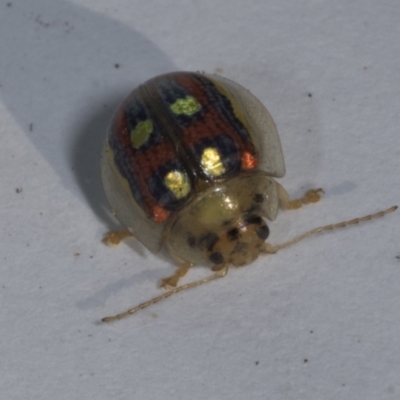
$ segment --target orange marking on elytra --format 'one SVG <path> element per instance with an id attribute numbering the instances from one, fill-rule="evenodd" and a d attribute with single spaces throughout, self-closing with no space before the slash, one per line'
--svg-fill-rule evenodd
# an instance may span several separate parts
<path id="1" fill-rule="evenodd" d="M 153 220 L 157 223 L 161 223 L 165 221 L 168 217 L 170 214 L 170 212 L 159 206 L 155 206 L 153 209 Z"/>
<path id="2" fill-rule="evenodd" d="M 257 158 L 256 158 L 251 154 L 248 152 L 244 152 L 242 155 L 241 160 L 242 168 L 243 170 L 247 170 L 255 168 L 257 166 L 258 162 Z"/>

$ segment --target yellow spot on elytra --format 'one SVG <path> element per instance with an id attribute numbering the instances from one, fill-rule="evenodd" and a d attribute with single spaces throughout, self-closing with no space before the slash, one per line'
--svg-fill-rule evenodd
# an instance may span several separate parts
<path id="1" fill-rule="evenodd" d="M 190 183 L 186 174 L 178 170 L 174 170 L 169 172 L 164 179 L 164 183 L 175 196 L 178 200 L 184 197 L 189 193 L 190 189 Z"/>
<path id="2" fill-rule="evenodd" d="M 176 100 L 173 104 L 171 104 L 170 108 L 174 114 L 179 114 L 177 115 L 183 114 L 189 116 L 190 116 L 199 111 L 200 111 L 201 107 L 200 103 L 193 97 L 191 96 L 186 96 L 185 98 L 181 98 Z"/>
<path id="3" fill-rule="evenodd" d="M 225 172 L 225 168 L 223 164 L 218 150 L 212 147 L 204 149 L 201 159 L 201 164 L 203 168 L 208 175 L 215 176 L 219 176 Z"/>
<path id="4" fill-rule="evenodd" d="M 153 124 L 151 120 L 147 118 L 147 120 L 139 122 L 134 129 L 132 129 L 130 137 L 133 147 L 137 149 L 141 146 L 146 142 L 153 131 Z"/>

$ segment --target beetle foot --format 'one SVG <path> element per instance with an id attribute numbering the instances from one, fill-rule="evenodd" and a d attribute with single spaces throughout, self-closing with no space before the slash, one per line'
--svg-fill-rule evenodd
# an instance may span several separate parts
<path id="1" fill-rule="evenodd" d="M 181 277 L 185 276 L 189 269 L 189 267 L 181 267 L 176 270 L 176 271 L 172 276 L 165 278 L 161 280 L 160 287 L 165 288 L 172 287 L 176 287 L 178 284 Z"/>
<path id="2" fill-rule="evenodd" d="M 312 189 L 306 192 L 304 196 L 301 198 L 289 201 L 284 207 L 286 209 L 298 209 L 305 205 L 312 203 L 315 203 L 321 200 L 322 195 L 325 191 L 321 188 L 317 188 L 319 189 Z"/>
<path id="3" fill-rule="evenodd" d="M 102 242 L 108 246 L 113 247 L 119 245 L 121 241 L 122 241 L 126 238 L 132 236 L 132 234 L 127 230 L 123 231 L 110 231 L 105 234 L 103 238 Z"/>
<path id="4" fill-rule="evenodd" d="M 312 189 L 306 192 L 306 193 L 302 199 L 302 203 L 304 204 L 315 203 L 321 200 L 322 194 L 324 194 L 324 190 L 321 188 L 317 188 L 319 189 Z"/>

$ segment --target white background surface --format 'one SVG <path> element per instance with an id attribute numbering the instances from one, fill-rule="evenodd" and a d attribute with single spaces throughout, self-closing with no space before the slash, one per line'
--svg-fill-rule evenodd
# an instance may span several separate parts
<path id="1" fill-rule="evenodd" d="M 139 83 L 157 74 L 175 70 L 216 71 L 250 89 L 265 104 L 276 121 L 285 154 L 287 174 L 281 181 L 294 197 L 313 187 L 323 187 L 327 193 L 322 203 L 292 212 L 282 212 L 271 226 L 270 243 L 278 243 L 310 228 L 371 213 L 400 203 L 400 4 L 398 0 L 320 0 L 232 1 L 47 0 L 2 0 L 0 4 L 0 219 L 1 280 L 0 285 L 0 399 L 295 399 L 347 399 L 378 400 L 400 399 L 400 212 L 361 226 L 324 234 L 270 256 L 264 256 L 246 268 L 231 270 L 225 279 L 176 296 L 115 324 L 98 324 L 100 318 L 123 310 L 160 293 L 156 283 L 175 269 L 167 254 L 153 255 L 135 241 L 113 250 L 100 243 L 103 233 L 117 226 L 109 216 L 99 177 L 99 155 L 110 117 L 118 103 Z M 207 269 L 195 268 L 185 282 L 208 274 Z"/>

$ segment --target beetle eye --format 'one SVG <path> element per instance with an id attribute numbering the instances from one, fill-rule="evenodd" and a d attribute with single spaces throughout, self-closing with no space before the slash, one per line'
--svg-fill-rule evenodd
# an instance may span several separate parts
<path id="1" fill-rule="evenodd" d="M 239 231 L 238 228 L 234 228 L 232 229 L 227 232 L 227 236 L 229 240 L 233 240 L 237 239 L 239 235 Z"/>
<path id="2" fill-rule="evenodd" d="M 256 232 L 258 237 L 263 240 L 267 239 L 267 238 L 269 235 L 269 229 L 267 225 L 266 225 L 259 227 Z"/>
<path id="3" fill-rule="evenodd" d="M 213 262 L 215 264 L 222 264 L 224 261 L 223 255 L 219 252 L 213 252 L 210 256 L 209 258 L 211 262 Z"/>

